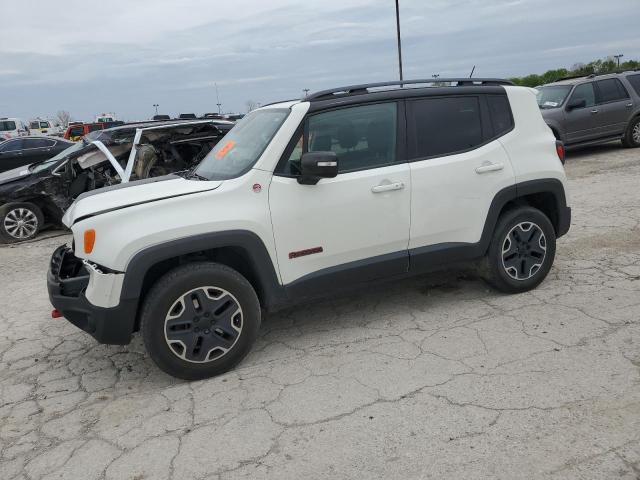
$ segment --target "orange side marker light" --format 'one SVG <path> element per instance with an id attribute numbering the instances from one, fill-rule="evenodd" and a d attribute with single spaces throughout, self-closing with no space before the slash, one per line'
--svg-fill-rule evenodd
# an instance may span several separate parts
<path id="1" fill-rule="evenodd" d="M 96 233 L 94 229 L 89 229 L 84 231 L 84 253 L 89 255 L 92 251 L 94 247 L 96 237 Z"/>

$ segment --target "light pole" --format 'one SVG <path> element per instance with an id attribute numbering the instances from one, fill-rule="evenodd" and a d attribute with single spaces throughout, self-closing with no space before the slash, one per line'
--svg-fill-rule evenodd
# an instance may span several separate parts
<path id="1" fill-rule="evenodd" d="M 624 54 L 617 54 L 619 55 L 614 55 L 614 58 L 618 59 L 617 60 L 617 66 L 619 69 L 620 65 L 620 58 L 624 56 Z"/>
<path id="2" fill-rule="evenodd" d="M 305 94 L 305 99 L 308 96 L 310 89 L 306 88 L 304 88 L 303 91 Z"/>
<path id="3" fill-rule="evenodd" d="M 158 110 L 159 104 L 153 104 L 153 106 L 155 109 L 155 115 L 158 115 Z"/>
<path id="4" fill-rule="evenodd" d="M 400 81 L 403 81 L 403 74 L 402 57 L 401 36 L 400 23 L 399 4 L 399 0 L 395 0 L 396 14 L 397 39 L 398 56 L 399 68 L 399 75 Z"/>
<path id="5" fill-rule="evenodd" d="M 439 74 L 434 74 L 433 73 L 432 78 L 436 79 L 441 75 Z"/>
<path id="6" fill-rule="evenodd" d="M 219 95 L 218 91 L 217 82 L 214 82 L 214 84 L 216 92 L 217 104 L 216 104 L 218 108 L 218 113 L 221 114 L 221 106 L 222 104 L 220 102 Z"/>

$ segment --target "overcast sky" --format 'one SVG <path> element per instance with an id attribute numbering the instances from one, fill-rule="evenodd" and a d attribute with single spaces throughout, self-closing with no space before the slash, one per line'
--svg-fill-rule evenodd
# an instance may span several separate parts
<path id="1" fill-rule="evenodd" d="M 121 119 L 145 119 L 154 114 L 153 103 L 160 103 L 160 113 L 203 112 L 217 111 L 214 81 L 218 86 L 223 112 L 244 112 L 247 99 L 263 103 L 302 96 L 302 88 L 316 89 L 397 78 L 394 0 L 152 0 L 64 1 L 22 0 L 2 2 L 0 17 L 0 116 L 51 116 L 61 109 L 70 111 L 74 119 L 89 120 L 99 112 L 116 112 Z M 519 76 L 623 52 L 626 58 L 640 58 L 640 41 L 637 0 L 400 0 L 405 78 L 425 78 L 437 73 L 443 76 L 467 76 L 475 63 L 477 76 Z"/>

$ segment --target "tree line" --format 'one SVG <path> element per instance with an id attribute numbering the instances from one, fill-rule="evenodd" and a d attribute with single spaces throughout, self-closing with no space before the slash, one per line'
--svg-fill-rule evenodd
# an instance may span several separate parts
<path id="1" fill-rule="evenodd" d="M 619 67 L 616 59 L 610 57 L 608 58 L 595 60 L 588 63 L 576 63 L 570 69 L 562 68 L 550 70 L 542 74 L 532 74 L 522 77 L 517 77 L 509 79 L 515 84 L 522 86 L 534 87 L 548 83 L 553 82 L 565 77 L 576 76 L 586 76 L 592 74 L 597 74 L 610 73 L 618 71 L 636 70 L 640 68 L 640 61 L 636 60 L 628 60 L 620 63 Z"/>

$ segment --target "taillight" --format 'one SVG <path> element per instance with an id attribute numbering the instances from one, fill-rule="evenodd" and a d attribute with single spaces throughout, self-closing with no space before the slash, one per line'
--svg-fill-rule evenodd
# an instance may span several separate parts
<path id="1" fill-rule="evenodd" d="M 557 139 L 556 144 L 556 150 L 558 157 L 563 165 L 565 162 L 565 149 L 563 143 Z"/>

